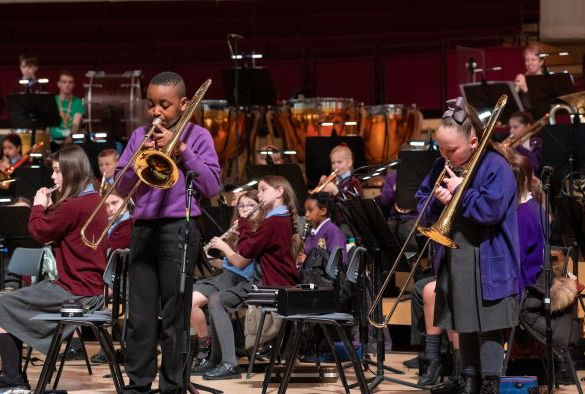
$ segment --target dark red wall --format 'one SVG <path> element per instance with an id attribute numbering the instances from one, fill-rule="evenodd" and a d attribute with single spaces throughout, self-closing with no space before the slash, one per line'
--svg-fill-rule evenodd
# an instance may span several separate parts
<path id="1" fill-rule="evenodd" d="M 503 41 L 519 34 L 525 14 L 535 17 L 535 0 L 485 0 L 480 3 L 461 0 L 391 0 L 302 0 L 290 1 L 259 0 L 255 1 L 202 1 L 116 2 L 33 4 L 0 4 L 0 93 L 2 97 L 11 90 L 19 76 L 16 60 L 20 52 L 38 53 L 41 63 L 39 75 L 54 80 L 61 69 L 73 70 L 78 79 L 77 94 L 82 95 L 83 76 L 87 70 L 104 70 L 109 72 L 142 69 L 147 79 L 159 70 L 172 69 L 182 74 L 192 90 L 208 77 L 215 79 L 207 98 L 224 98 L 220 69 L 230 66 L 226 41 L 227 32 L 245 35 L 241 43 L 242 50 L 262 52 L 266 58 L 259 63 L 270 69 L 280 99 L 286 99 L 300 89 L 322 96 L 352 97 L 366 103 L 416 103 L 426 110 L 438 110 L 443 99 L 457 94 L 453 52 L 455 45 L 486 47 L 486 59 L 495 59 L 505 70 L 498 75 L 490 75 L 497 79 L 510 79 L 523 69 L 520 48 L 498 48 Z M 7 116 L 0 103 L 0 116 Z"/>

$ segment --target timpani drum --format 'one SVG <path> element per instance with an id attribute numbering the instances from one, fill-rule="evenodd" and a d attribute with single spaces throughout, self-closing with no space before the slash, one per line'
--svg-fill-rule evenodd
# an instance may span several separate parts
<path id="1" fill-rule="evenodd" d="M 404 143 L 419 136 L 422 124 L 422 114 L 415 105 L 408 106 L 397 104 L 387 104 L 383 105 L 367 106 L 362 107 L 361 111 L 360 133 L 364 141 L 366 159 L 369 164 L 380 164 L 397 159 L 399 150 Z"/>
<path id="2" fill-rule="evenodd" d="M 143 96 L 141 83 L 142 73 L 139 69 L 134 71 L 127 71 L 122 74 L 108 74 L 102 71 L 87 71 L 86 76 L 89 80 L 84 84 L 85 92 L 84 102 L 86 107 L 86 117 L 83 121 L 85 127 L 91 136 L 98 132 L 108 132 L 110 139 L 119 140 L 127 140 L 135 128 L 151 122 Z"/>
<path id="3" fill-rule="evenodd" d="M 243 131 L 245 113 L 240 109 L 238 116 L 238 127 L 236 131 L 236 115 L 235 107 L 229 106 L 226 100 L 202 100 L 200 104 L 200 110 L 195 113 L 193 121 L 207 129 L 210 133 L 213 139 L 215 148 L 221 165 L 225 164 L 227 160 L 236 156 L 239 147 L 241 151 L 245 146 L 245 136 Z"/>
<path id="4" fill-rule="evenodd" d="M 288 148 L 296 150 L 299 162 L 304 162 L 305 156 L 305 143 L 306 137 L 321 136 L 331 136 L 334 129 L 338 136 L 357 134 L 357 115 L 356 106 L 353 99 L 349 98 L 318 98 L 293 99 L 285 102 L 279 107 L 277 117 L 278 123 L 283 130 Z"/>

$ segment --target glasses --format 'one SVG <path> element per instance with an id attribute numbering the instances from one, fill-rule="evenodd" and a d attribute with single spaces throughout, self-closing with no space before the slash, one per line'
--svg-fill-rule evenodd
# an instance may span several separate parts
<path id="1" fill-rule="evenodd" d="M 256 204 L 238 204 L 237 208 L 241 210 L 244 209 L 252 209 L 256 207 L 258 205 Z"/>

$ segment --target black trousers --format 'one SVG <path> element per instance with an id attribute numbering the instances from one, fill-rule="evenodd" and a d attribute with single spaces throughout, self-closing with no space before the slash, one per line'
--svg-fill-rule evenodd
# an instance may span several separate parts
<path id="1" fill-rule="evenodd" d="M 191 276 L 198 254 L 200 235 L 192 220 L 190 228 L 190 239 L 185 293 L 181 294 L 179 290 L 182 255 L 182 242 L 185 226 L 185 219 L 159 219 L 155 220 L 136 220 L 132 231 L 131 250 L 129 273 L 129 313 L 126 364 L 126 369 L 131 385 L 126 392 L 148 392 L 157 372 L 157 362 L 158 316 L 162 318 L 160 338 L 162 354 L 162 360 L 159 381 L 162 394 L 179 392 L 182 386 L 183 358 L 183 350 L 187 349 L 184 325 L 191 307 L 193 280 Z"/>

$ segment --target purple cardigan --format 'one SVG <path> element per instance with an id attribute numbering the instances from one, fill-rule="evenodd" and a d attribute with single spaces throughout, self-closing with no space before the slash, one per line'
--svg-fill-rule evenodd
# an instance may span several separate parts
<path id="1" fill-rule="evenodd" d="M 518 210 L 519 241 L 520 249 L 521 274 L 520 283 L 520 290 L 523 291 L 526 287 L 534 285 L 544 263 L 544 233 L 542 223 L 545 213 L 536 200 L 533 198 L 519 205 Z"/>
<path id="2" fill-rule="evenodd" d="M 468 188 L 464 194 L 457 212 L 465 218 L 484 226 L 484 232 L 480 247 L 480 264 L 483 300 L 495 300 L 517 294 L 519 288 L 520 266 L 519 259 L 516 190 L 516 182 L 512 171 L 506 160 L 498 154 L 492 151 L 487 151 L 484 155 Z M 439 174 L 446 164 L 444 158 L 439 158 L 417 192 L 416 196 L 419 211 L 422 210 L 425 200 L 430 193 Z M 423 215 L 423 225 L 432 225 L 437 219 L 445 206 L 432 195 L 430 203 Z M 437 273 L 444 250 L 441 246 L 435 256 L 434 267 Z"/>
<path id="3" fill-rule="evenodd" d="M 308 235 L 305 241 L 304 252 L 307 256 L 313 248 L 318 247 L 319 239 L 325 239 L 327 251 L 331 253 L 335 246 L 339 246 L 341 248 L 344 262 L 347 262 L 346 237 L 342 230 L 330 220 L 321 226 L 315 235 Z"/>
<path id="4" fill-rule="evenodd" d="M 198 174 L 193 183 L 196 190 L 202 197 L 210 197 L 218 193 L 220 189 L 220 181 L 219 176 L 220 168 L 218 159 L 210 133 L 202 127 L 189 122 L 180 138 L 188 147 L 181 153 L 178 161 L 179 175 L 178 181 L 172 188 L 164 190 L 150 187 L 144 184 L 140 185 L 133 197 L 136 207 L 132 219 L 180 218 L 185 216 L 186 199 L 185 195 L 186 191 L 185 172 L 194 171 Z M 116 168 L 116 175 L 131 158 L 150 126 L 143 126 L 134 130 Z M 117 189 L 121 194 L 126 195 L 134 185 L 138 178 L 131 165 L 118 184 Z M 199 216 L 201 212 L 197 201 L 192 201 L 191 216 Z"/>

